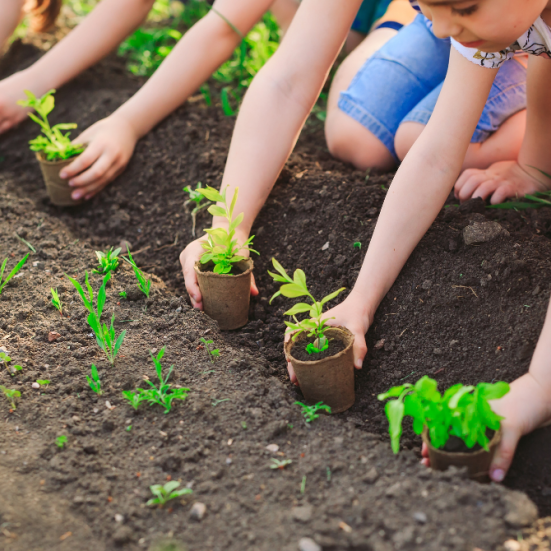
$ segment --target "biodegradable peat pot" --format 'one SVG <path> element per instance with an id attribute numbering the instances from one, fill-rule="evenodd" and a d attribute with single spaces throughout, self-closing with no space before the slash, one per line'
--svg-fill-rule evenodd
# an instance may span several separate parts
<path id="1" fill-rule="evenodd" d="M 331 413 L 339 413 L 349 409 L 355 402 L 353 349 L 354 337 L 349 330 L 343 327 L 329 328 L 325 334 L 330 339 L 338 339 L 344 343 L 345 348 L 336 354 L 317 361 L 302 361 L 293 357 L 293 348 L 297 346 L 305 346 L 310 338 L 303 332 L 295 341 L 289 340 L 285 345 L 286 356 L 293 366 L 296 375 L 302 392 L 307 402 L 314 403 L 322 401 L 331 407 Z"/>
<path id="2" fill-rule="evenodd" d="M 212 263 L 202 264 L 198 261 L 194 266 L 203 300 L 203 309 L 206 314 L 218 322 L 220 329 L 225 330 L 237 329 L 247 324 L 250 300 L 250 294 L 253 263 L 252 259 L 246 259 L 233 265 L 243 272 L 236 275 L 224 274 L 217 274 L 209 270 L 213 267 Z"/>
<path id="3" fill-rule="evenodd" d="M 473 452 L 449 452 L 434 448 L 430 442 L 428 430 L 425 426 L 422 436 L 425 443 L 428 449 L 431 468 L 440 471 L 445 471 L 449 466 L 466 467 L 470 478 L 479 482 L 489 482 L 489 469 L 496 450 L 501 440 L 501 429 L 495 433 L 489 444 L 489 452 L 483 449 Z"/>
<path id="4" fill-rule="evenodd" d="M 57 206 L 75 206 L 81 204 L 83 199 L 76 201 L 72 199 L 71 194 L 74 189 L 70 187 L 67 180 L 60 178 L 59 174 L 62 169 L 67 166 L 73 161 L 75 157 L 69 159 L 56 161 L 48 161 L 41 153 L 36 153 L 36 157 L 39 162 L 49 197 L 53 204 Z"/>

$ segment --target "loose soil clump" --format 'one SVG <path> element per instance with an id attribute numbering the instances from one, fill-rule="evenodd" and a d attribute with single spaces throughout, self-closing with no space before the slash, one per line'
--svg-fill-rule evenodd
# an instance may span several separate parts
<path id="1" fill-rule="evenodd" d="M 502 550 L 502 543 L 536 520 L 537 510 L 526 496 L 500 485 L 480 486 L 455 469 L 436 474 L 419 465 L 420 439 L 407 429 L 403 440 L 406 450 L 395 456 L 391 453 L 384 411 L 376 395 L 401 381 L 414 381 L 426 374 L 437 378 L 442 389 L 457 382 L 511 381 L 526 371 L 549 302 L 551 259 L 551 213 L 548 209 L 520 212 L 485 211 L 481 200 L 443 209 L 380 307 L 367 337 L 369 351 L 362 370 L 356 372 L 356 402 L 348 412 L 305 424 L 295 401 L 303 397 L 288 381 L 283 350 L 283 307 L 267 300 L 277 289 L 267 272 L 273 255 L 284 265 L 307 269 L 315 297 L 354 283 L 392 176 L 362 173 L 331 159 L 324 145 L 322 126 L 310 121 L 255 226 L 255 276 L 261 294 L 252 300 L 248 325 L 236 332 L 220 332 L 215 322 L 189 306 L 178 259 L 179 252 L 191 239 L 191 218 L 184 210 L 184 185 L 202 183 L 219 187 L 234 120 L 198 101 L 183 106 L 142 140 L 126 172 L 93 200 L 71 210 L 58 210 L 48 201 L 38 166 L 25 146 L 35 130 L 27 122 L 0 139 L 0 258 L 19 259 L 30 250 L 17 236 L 31 243 L 37 251 L 0 297 L 0 343 L 24 369 L 12 378 L 4 368 L 0 383 L 23 393 L 14 414 L 0 403 L 0 486 L 5 490 L 0 505 L 0 545 L 15 550 L 89 549 L 91 540 L 98 551 L 152 549 L 160 539 L 176 539 L 190 551 L 247 549 L 295 551 L 305 537 L 324 550 Z M 95 252 L 123 242 L 130 242 L 137 264 L 154 280 L 150 299 L 137 292 L 133 272 L 124 262 L 108 287 L 105 313 L 116 310 L 116 330 L 128 332 L 115 366 L 111 368 L 94 341 L 81 301 L 63 273 L 80 279 L 96 265 Z M 135 92 L 142 81 L 126 76 L 121 59 L 109 58 L 58 92 L 56 118 L 76 121 L 82 129 L 112 112 Z M 123 401 L 121 391 L 133 389 L 155 373 L 148 354 L 167 346 L 164 362 L 176 365 L 171 383 L 192 389 L 187 399 L 168 414 L 146 405 L 136 413 Z M 516 489 L 528 491 L 542 515 L 550 513 L 549 473 L 523 468 L 522 460 L 542 465 L 549 459 L 534 442 L 550 441 L 547 428 L 524 439 L 509 479 Z M 173 479 L 194 492 L 164 509 L 148 509 L 149 486 Z M 477 246 L 465 244 L 462 232 L 467 225 L 491 220 L 508 231 Z M 2 67 L 2 77 L 29 64 L 38 52 L 17 45 Z M 95 362 L 106 393 L 100 398 L 89 390 L 85 378 Z M 49 288 L 58 288 L 68 316 L 62 318 L 50 303 Z M 212 363 L 199 338 L 213 339 L 221 358 Z M 271 458 L 292 460 L 284 469 L 270 469 Z M 209 222 L 205 212 L 198 214 L 198 235 Z M 60 434 L 69 437 L 64 450 L 54 444 Z M 51 383 L 37 391 L 31 385 L 39 378 Z M 49 343 L 49 333 L 61 335 Z M 102 279 L 94 275 L 95 290 Z"/>

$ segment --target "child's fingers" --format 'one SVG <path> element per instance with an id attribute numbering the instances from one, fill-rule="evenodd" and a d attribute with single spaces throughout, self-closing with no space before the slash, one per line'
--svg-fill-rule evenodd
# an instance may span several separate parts
<path id="1" fill-rule="evenodd" d="M 513 184 L 509 182 L 505 184 L 499 185 L 493 194 L 491 198 L 491 204 L 498 204 L 503 202 L 507 199 L 511 197 L 515 197 L 517 194 Z"/>
<path id="2" fill-rule="evenodd" d="M 428 452 L 428 448 L 425 442 L 423 442 L 422 445 L 422 451 L 421 449 L 422 457 L 424 458 L 428 458 L 429 456 Z"/>
<path id="3" fill-rule="evenodd" d="M 251 283 L 251 295 L 253 296 L 257 296 L 259 293 L 258 287 L 257 286 L 255 280 L 254 274 L 252 274 Z"/>
<path id="4" fill-rule="evenodd" d="M 501 482 L 503 481 L 512 462 L 518 442 L 521 436 L 520 430 L 503 425 L 503 430 L 502 439 L 492 462 L 490 469 L 490 478 L 496 482 Z"/>
<path id="5" fill-rule="evenodd" d="M 456 190 L 455 195 L 461 202 L 466 201 L 471 198 L 472 194 L 477 188 L 479 186 L 487 180 L 487 176 L 484 171 L 474 170 L 473 168 L 473 173 L 460 185 L 456 184 Z"/>
<path id="6" fill-rule="evenodd" d="M 184 277 L 186 289 L 190 297 L 191 303 L 194 308 L 203 309 L 202 300 L 202 296 L 198 284 L 194 266 L 199 259 L 202 252 L 202 248 L 199 242 L 194 241 L 185 248 L 180 255 L 180 260 Z"/>
<path id="7" fill-rule="evenodd" d="M 90 146 L 71 163 L 60 172 L 60 177 L 63 179 L 70 179 L 89 167 L 99 158 L 102 152 L 99 147 Z"/>
<path id="8" fill-rule="evenodd" d="M 287 362 L 287 367 L 291 383 L 292 383 L 296 386 L 299 386 L 297 378 L 292 365 L 291 362 Z"/>
<path id="9" fill-rule="evenodd" d="M 84 187 L 80 187 L 75 190 L 72 194 L 73 199 L 77 200 L 83 197 L 87 201 L 100 191 L 118 175 L 122 171 L 115 168 L 117 167 L 112 167 L 108 172 L 98 179 L 94 181 L 90 184 Z"/>
<path id="10" fill-rule="evenodd" d="M 481 198 L 485 200 L 491 195 L 502 187 L 500 181 L 493 179 L 495 180 L 488 180 L 479 185 L 476 189 L 472 194 L 472 198 Z M 492 201 L 493 203 L 493 196 Z"/>
<path id="11" fill-rule="evenodd" d="M 354 365 L 356 369 L 361 369 L 363 365 L 363 361 L 367 353 L 367 346 L 365 340 L 365 336 L 362 334 L 354 331 L 355 337 L 353 348 L 354 358 Z"/>
<path id="12" fill-rule="evenodd" d="M 105 179 L 106 175 L 113 169 L 114 157 L 111 155 L 103 153 L 89 168 L 77 176 L 69 180 L 69 185 L 73 187 L 82 187 L 90 185 Z"/>

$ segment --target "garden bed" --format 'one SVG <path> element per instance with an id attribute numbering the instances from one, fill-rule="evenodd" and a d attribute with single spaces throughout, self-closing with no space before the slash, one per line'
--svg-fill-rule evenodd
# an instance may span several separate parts
<path id="1" fill-rule="evenodd" d="M 294 402 L 302 396 L 288 381 L 283 354 L 283 300 L 267 301 L 277 288 L 267 273 L 273 255 L 288 269 L 304 268 L 315 297 L 354 283 L 392 176 L 365 174 L 335 161 L 327 154 L 320 122 L 310 121 L 255 226 L 255 274 L 261 295 L 252 301 L 250 323 L 239 331 L 221 333 L 206 315 L 189 308 L 177 255 L 191 238 L 191 219 L 184 209 L 184 185 L 206 184 L 219 187 L 234 120 L 197 100 L 181 108 L 141 141 L 126 172 L 97 198 L 73 210 L 59 210 L 49 205 L 38 167 L 26 144 L 36 131 L 28 123 L 0 138 L 0 260 L 8 255 L 10 266 L 29 251 L 15 233 L 36 247 L 23 271 L 0 295 L 0 343 L 24 369 L 12 377 L 3 368 L 0 383 L 23 392 L 16 412 L 9 414 L 6 401 L 0 404 L 0 548 L 16 550 L 90 550 L 130 549 L 147 549 L 160 538 L 176 538 L 190 550 L 298 550 L 300 538 L 311 538 L 324 550 L 497 550 L 535 517 L 530 502 L 521 494 L 498 485 L 480 486 L 457 472 L 434 474 L 419 464 L 420 439 L 406 431 L 400 456 L 392 456 L 383 409 L 376 395 L 401 381 L 414 381 L 427 373 L 445 387 L 457 382 L 511 381 L 526 371 L 549 301 L 551 214 L 548 209 L 524 212 L 486 211 L 480 201 L 444 208 L 380 307 L 368 337 L 369 354 L 356 378 L 356 403 L 349 412 L 305 424 Z M 63 272 L 81 280 L 96 266 L 94 252 L 125 241 L 130 242 L 138 265 L 153 276 L 153 293 L 148 300 L 136 293 L 132 270 L 124 264 L 108 286 L 106 313 L 115 309 L 117 331 L 128 331 L 115 367 L 110 367 L 91 336 L 82 303 Z M 109 58 L 57 93 L 56 120 L 75 120 L 82 129 L 113 111 L 137 89 L 141 81 L 125 75 L 123 61 Z M 525 439 L 507 485 L 528 492 L 542 515 L 550 515 L 551 473 L 545 471 L 551 431 L 544 429 Z M 168 415 L 144 405 L 137 414 L 123 400 L 120 392 L 140 385 L 144 375 L 155 376 L 149 352 L 167 346 L 163 365 L 176 365 L 172 382 L 192 390 Z M 146 508 L 150 486 L 174 479 L 194 492 L 165 509 Z M 494 219 L 510 233 L 487 243 L 466 246 L 461 233 L 467 225 Z M 38 52 L 16 44 L 0 76 L 27 65 Z M 86 387 L 90 364 L 97 364 L 106 393 L 99 399 Z M 50 287 L 58 288 L 69 318 L 62 318 L 49 302 Z M 199 338 L 212 338 L 221 356 L 212 364 Z M 272 458 L 293 460 L 284 470 L 269 469 Z M 194 502 L 206 504 L 204 518 L 191 518 Z M 37 378 L 52 381 L 39 391 L 30 388 Z M 69 437 L 62 451 L 54 443 L 59 434 Z M 198 230 L 208 223 L 208 214 L 199 214 Z M 47 337 L 53 330 L 62 336 L 50 344 Z M 302 549 L 317 549 L 304 540 Z M 120 299 L 124 289 L 132 300 Z"/>

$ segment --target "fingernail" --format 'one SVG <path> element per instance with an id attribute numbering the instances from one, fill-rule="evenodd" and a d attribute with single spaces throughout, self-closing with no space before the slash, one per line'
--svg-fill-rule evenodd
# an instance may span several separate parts
<path id="1" fill-rule="evenodd" d="M 501 469 L 495 469 L 490 477 L 496 482 L 501 482 L 504 480 L 505 476 L 505 471 Z"/>
<path id="2" fill-rule="evenodd" d="M 355 366 L 357 369 L 361 369 L 363 364 L 362 360 L 356 360 L 355 362 Z"/>
<path id="3" fill-rule="evenodd" d="M 60 175 L 60 178 L 65 179 L 67 178 L 67 172 L 63 171 L 61 171 L 59 175 Z"/>
<path id="4" fill-rule="evenodd" d="M 82 196 L 80 192 L 76 192 L 72 194 L 72 198 L 75 200 L 77 200 L 81 199 L 81 195 Z"/>

